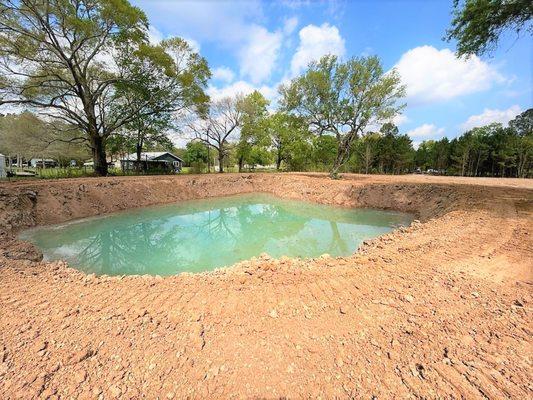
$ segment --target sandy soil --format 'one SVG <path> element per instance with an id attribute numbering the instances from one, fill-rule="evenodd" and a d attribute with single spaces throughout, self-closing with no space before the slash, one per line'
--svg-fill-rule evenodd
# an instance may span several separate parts
<path id="1" fill-rule="evenodd" d="M 336 182 L 319 175 L 231 174 L 221 176 L 148 177 L 35 181 L 0 184 L 0 388 L 3 399 L 46 398 L 352 398 L 370 399 L 409 398 L 525 399 L 533 397 L 532 339 L 533 217 L 533 181 L 409 176 L 396 177 L 348 175 Z M 269 192 L 279 196 L 347 206 L 389 208 L 416 213 L 419 219 L 410 226 L 365 243 L 358 254 L 343 258 L 322 257 L 310 260 L 272 259 L 264 256 L 210 273 L 169 277 L 97 277 L 77 272 L 62 262 L 41 263 L 39 250 L 14 239 L 14 233 L 24 227 L 52 223 L 144 205 L 255 191 Z"/>

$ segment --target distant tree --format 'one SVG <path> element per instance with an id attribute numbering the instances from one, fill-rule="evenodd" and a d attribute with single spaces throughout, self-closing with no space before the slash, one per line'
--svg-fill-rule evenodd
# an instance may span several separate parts
<path id="1" fill-rule="evenodd" d="M 209 153 L 207 145 L 205 143 L 196 140 L 188 142 L 186 146 L 186 150 L 184 154 L 184 161 L 190 166 L 194 169 L 194 171 L 199 173 L 203 168 L 209 161 Z"/>
<path id="2" fill-rule="evenodd" d="M 320 170 L 326 170 L 331 169 L 331 166 L 334 162 L 337 157 L 338 145 L 337 138 L 333 136 L 329 135 L 315 136 L 312 141 L 313 147 L 312 159 L 315 166 Z"/>
<path id="3" fill-rule="evenodd" d="M 163 47 L 150 45 L 147 36 L 148 21 L 144 13 L 125 0 L 3 0 L 0 5 L 0 104 L 16 104 L 35 109 L 46 116 L 76 127 L 81 134 L 72 140 L 85 140 L 92 150 L 95 172 L 100 175 L 107 175 L 106 141 L 116 131 L 134 120 L 178 108 L 182 99 L 174 94 L 184 83 L 177 78 L 173 58 L 166 53 Z M 158 78 L 158 86 L 152 85 L 149 90 L 151 94 L 125 112 L 123 107 L 131 98 L 128 90 L 121 90 L 125 87 L 143 86 L 147 73 Z"/>
<path id="4" fill-rule="evenodd" d="M 282 96 L 281 103 L 283 110 L 294 113 L 307 121 L 312 132 L 318 136 L 334 135 L 337 142 L 337 153 L 330 171 L 332 177 L 336 177 L 339 170 L 350 157 L 350 151 L 355 140 L 366 128 L 369 123 L 379 123 L 385 120 L 389 120 L 404 107 L 397 102 L 405 95 L 405 88 L 400 85 L 400 77 L 395 70 L 384 73 L 380 60 L 376 57 L 351 58 L 345 62 L 340 62 L 336 56 L 325 56 L 317 62 L 311 63 L 307 71 L 301 76 L 294 79 L 288 84 L 281 86 L 280 91 Z"/>
<path id="5" fill-rule="evenodd" d="M 88 149 L 85 145 L 69 140 L 80 134 L 76 129 L 62 124 L 46 122 L 39 118 L 35 114 L 28 112 L 24 112 L 20 114 L 13 114 L 0 118 L 0 153 L 17 157 L 17 166 L 21 166 L 23 159 L 27 161 L 33 158 L 52 158 L 66 165 L 72 160 L 81 160 L 86 158 L 90 155 Z"/>
<path id="6" fill-rule="evenodd" d="M 227 97 L 211 102 L 208 113 L 200 118 L 195 115 L 190 116 L 190 120 L 187 125 L 187 131 L 191 134 L 193 138 L 201 141 L 218 151 L 219 169 L 220 174 L 224 171 L 224 163 L 229 152 L 229 146 L 232 141 L 237 141 L 241 122 L 241 109 L 239 105 L 242 100 L 242 95 L 232 97 Z"/>
<path id="7" fill-rule="evenodd" d="M 361 162 L 362 170 L 365 174 L 369 174 L 372 167 L 377 157 L 380 139 L 380 134 L 375 132 L 369 132 L 364 135 L 357 141 L 356 146 L 356 150 L 355 152 L 358 158 Z"/>
<path id="8" fill-rule="evenodd" d="M 457 52 L 459 56 L 472 54 L 481 55 L 494 49 L 497 45 L 501 33 L 507 29 L 513 30 L 518 34 L 525 28 L 529 33 L 533 33 L 533 26 L 531 22 L 533 15 L 533 3 L 529 0 L 454 0 L 453 18 L 450 29 L 446 32 L 446 40 L 457 40 Z"/>
<path id="9" fill-rule="evenodd" d="M 264 152 L 269 144 L 269 140 L 266 128 L 267 107 L 269 103 L 267 99 L 258 91 L 254 91 L 245 97 L 241 99 L 238 105 L 241 117 L 240 125 L 240 137 L 236 147 L 238 159 L 239 172 L 241 172 L 245 163 L 252 165 L 258 164 L 258 156 Z"/>
<path id="10" fill-rule="evenodd" d="M 276 112 L 268 117 L 265 122 L 265 130 L 269 139 L 275 155 L 276 169 L 280 170 L 283 161 L 294 164 L 299 157 L 298 153 L 304 151 L 301 155 L 305 157 L 305 144 L 302 142 L 307 142 L 309 137 L 307 128 L 303 120 L 299 117 L 282 112 Z"/>
<path id="11" fill-rule="evenodd" d="M 509 127 L 517 136 L 516 142 L 517 162 L 517 177 L 524 177 L 528 176 L 533 168 L 533 109 L 528 109 L 519 115 L 513 120 L 509 122 Z"/>

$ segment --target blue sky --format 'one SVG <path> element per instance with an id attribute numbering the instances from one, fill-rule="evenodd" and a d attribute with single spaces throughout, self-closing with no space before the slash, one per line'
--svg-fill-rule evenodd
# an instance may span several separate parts
<path id="1" fill-rule="evenodd" d="M 308 62 L 329 52 L 344 57 L 367 55 L 379 55 L 386 69 L 397 67 L 407 88 L 406 108 L 402 117 L 395 119 L 402 133 L 408 133 L 416 143 L 426 139 L 437 139 L 443 136 L 454 137 L 469 128 L 493 122 L 506 123 L 516 115 L 532 106 L 532 86 L 533 46 L 532 39 L 525 34 L 518 38 L 512 32 L 504 34 L 497 50 L 489 56 L 459 60 L 454 56 L 455 44 L 441 40 L 451 20 L 452 0 L 376 1 L 196 1 L 165 0 L 133 0 L 132 3 L 140 7 L 146 12 L 151 24 L 151 36 L 154 41 L 171 36 L 181 36 L 194 45 L 207 60 L 213 73 L 208 93 L 214 98 L 258 89 L 275 103 L 279 83 L 291 78 L 303 70 Z"/>

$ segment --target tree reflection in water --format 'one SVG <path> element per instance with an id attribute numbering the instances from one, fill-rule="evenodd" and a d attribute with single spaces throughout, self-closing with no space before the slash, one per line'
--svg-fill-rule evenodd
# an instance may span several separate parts
<path id="1" fill-rule="evenodd" d="M 232 264 L 265 252 L 275 257 L 286 255 L 290 256 L 313 257 L 326 253 L 333 255 L 347 255 L 355 251 L 361 241 L 391 230 L 391 226 L 407 224 L 412 219 L 404 214 L 334 208 L 299 202 L 282 200 L 263 195 L 243 195 L 234 197 L 197 201 L 158 207 L 152 207 L 52 228 L 30 231 L 22 236 L 35 242 L 49 259 L 63 259 L 87 272 L 112 275 L 133 274 L 153 274 L 168 275 L 186 271 L 201 271 Z"/>

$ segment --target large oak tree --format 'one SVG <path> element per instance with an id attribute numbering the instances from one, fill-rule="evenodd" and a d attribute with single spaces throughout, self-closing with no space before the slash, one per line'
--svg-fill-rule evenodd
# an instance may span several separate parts
<path id="1" fill-rule="evenodd" d="M 107 175 L 107 168 L 105 147 L 107 138 L 121 128 L 137 119 L 179 108 L 182 97 L 175 94 L 182 82 L 177 77 L 175 62 L 162 46 L 153 46 L 148 43 L 147 36 L 148 21 L 143 12 L 125 0 L 1 0 L 0 5 L 0 105 L 21 105 L 27 108 L 38 110 L 41 115 L 63 121 L 68 125 L 77 127 L 83 134 L 75 140 L 87 141 L 92 150 L 95 172 L 100 175 Z M 131 91 L 126 88 L 142 87 L 148 83 L 147 96 L 131 107 L 124 107 L 131 98 Z M 159 80 L 146 82 L 146 73 L 158 76 Z"/>

